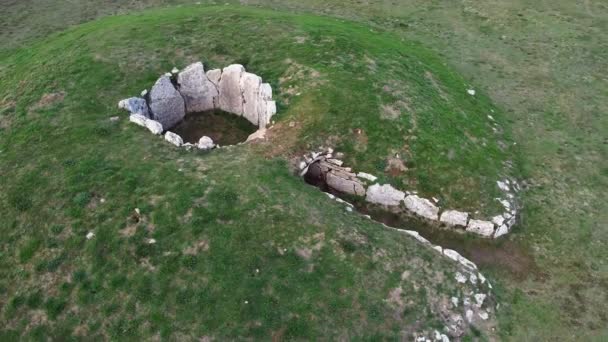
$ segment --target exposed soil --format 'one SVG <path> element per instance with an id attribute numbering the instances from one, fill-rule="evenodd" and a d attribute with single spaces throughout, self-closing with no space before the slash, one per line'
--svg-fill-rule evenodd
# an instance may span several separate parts
<path id="1" fill-rule="evenodd" d="M 256 131 L 257 127 L 249 122 L 245 118 L 221 111 L 217 110 L 198 113 L 187 114 L 185 119 L 169 130 L 181 136 L 185 142 L 196 144 L 202 136 L 209 136 L 214 142 L 222 146 L 233 145 L 246 141 L 247 137 Z"/>

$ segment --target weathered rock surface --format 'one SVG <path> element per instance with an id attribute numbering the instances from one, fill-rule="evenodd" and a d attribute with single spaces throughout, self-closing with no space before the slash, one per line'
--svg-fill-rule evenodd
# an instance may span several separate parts
<path id="1" fill-rule="evenodd" d="M 184 99 L 187 113 L 207 111 L 214 109 L 214 100 L 218 95 L 217 87 L 208 79 L 201 61 L 190 65 L 180 72 L 177 79 L 180 86 L 179 92 L 180 92 Z"/>
<path id="2" fill-rule="evenodd" d="M 446 210 L 441 214 L 440 221 L 452 226 L 458 226 L 465 227 L 467 226 L 468 216 L 469 214 L 465 212 L 462 212 L 454 210 Z"/>
<path id="3" fill-rule="evenodd" d="M 245 141 L 247 142 L 254 141 L 252 140 L 264 139 L 267 131 L 265 128 L 260 128 L 255 132 L 248 136 L 247 140 Z M 306 167 L 306 166 L 305 162 L 304 165 L 302 168 Z"/>
<path id="4" fill-rule="evenodd" d="M 438 220 L 438 215 L 439 209 L 430 201 L 426 199 L 419 197 L 415 195 L 410 195 L 405 198 L 404 202 L 407 209 L 412 212 L 422 217 L 432 220 Z"/>
<path id="5" fill-rule="evenodd" d="M 168 128 L 172 127 L 184 118 L 185 114 L 185 106 L 183 98 L 173 85 L 170 78 L 165 75 L 157 80 L 150 93 L 150 107 L 154 120 L 159 121 L 163 127 Z"/>
<path id="6" fill-rule="evenodd" d="M 163 130 L 163 127 L 161 123 L 157 121 L 149 119 L 145 123 L 145 127 L 148 128 L 149 131 L 156 135 L 158 135 L 162 134 Z"/>
<path id="7" fill-rule="evenodd" d="M 132 114 L 139 114 L 149 118 L 150 116 L 147 103 L 146 103 L 145 99 L 136 97 L 132 97 L 127 99 L 121 100 L 118 105 L 119 108 L 124 109 L 128 111 Z"/>
<path id="8" fill-rule="evenodd" d="M 509 228 L 506 224 L 502 224 L 504 225 L 499 226 L 495 232 L 494 234 L 494 238 L 497 238 L 502 236 L 508 233 L 509 232 Z"/>
<path id="9" fill-rule="evenodd" d="M 368 180 L 372 182 L 376 181 L 377 179 L 377 177 L 373 175 L 366 173 L 362 172 L 358 172 L 360 173 L 357 173 L 357 177 Z"/>
<path id="10" fill-rule="evenodd" d="M 389 206 L 398 206 L 405 197 L 405 193 L 393 188 L 391 185 L 387 184 L 384 185 L 374 184 L 367 189 L 366 201 L 373 203 Z"/>
<path id="11" fill-rule="evenodd" d="M 223 69 L 219 83 L 219 109 L 241 116 L 243 113 L 243 99 L 241 91 L 241 78 L 245 70 L 243 66 L 238 64 L 233 64 Z"/>
<path id="12" fill-rule="evenodd" d="M 361 182 L 356 178 L 354 174 L 344 172 L 336 170 L 330 170 L 326 175 L 326 179 L 327 185 L 336 190 L 345 193 L 358 196 L 364 196 L 366 192 L 365 188 Z"/>
<path id="13" fill-rule="evenodd" d="M 204 136 L 200 138 L 196 147 L 202 150 L 207 150 L 211 149 L 215 147 L 215 145 L 213 141 L 210 137 Z"/>
<path id="14" fill-rule="evenodd" d="M 473 220 L 470 220 L 468 225 L 466 229 L 467 232 L 470 232 L 478 234 L 483 236 L 490 237 L 493 235 L 494 231 L 494 225 L 492 222 L 480 220 L 476 220 L 472 219 Z"/>
<path id="15" fill-rule="evenodd" d="M 260 115 L 258 110 L 260 101 L 264 101 L 260 97 L 260 87 L 262 83 L 262 79 L 257 75 L 247 72 L 243 72 L 241 79 L 241 87 L 243 99 L 243 117 L 245 118 L 253 124 L 259 127 L 259 119 Z"/>
<path id="16" fill-rule="evenodd" d="M 131 114 L 129 118 L 130 122 L 131 122 L 143 127 L 146 127 L 146 122 L 148 119 L 144 116 L 140 114 Z"/>
<path id="17" fill-rule="evenodd" d="M 165 133 L 165 140 L 169 142 L 178 147 L 179 147 L 183 145 L 183 141 L 181 137 L 181 136 L 169 131 Z"/>

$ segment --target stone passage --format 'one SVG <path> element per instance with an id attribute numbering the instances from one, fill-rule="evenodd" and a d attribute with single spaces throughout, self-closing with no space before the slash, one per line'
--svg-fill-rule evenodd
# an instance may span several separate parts
<path id="1" fill-rule="evenodd" d="M 463 231 L 489 238 L 498 238 L 508 233 L 515 224 L 517 219 L 517 203 L 515 199 L 515 192 L 519 191 L 519 185 L 513 180 L 497 181 L 498 188 L 505 194 L 505 198 L 496 198 L 504 206 L 504 212 L 488 220 L 474 219 L 470 213 L 440 208 L 435 199 L 431 200 L 418 196 L 415 192 L 401 191 L 388 184 L 378 184 L 376 176 L 363 172 L 355 173 L 352 169 L 343 165 L 341 153 L 334 153 L 333 149 L 329 148 L 326 150 L 304 155 L 298 166 L 300 173 L 307 183 L 319 187 L 322 191 L 346 194 L 363 198 L 368 202 L 397 211 L 411 214 L 427 221 L 445 226 L 457 231 Z"/>
<path id="2" fill-rule="evenodd" d="M 189 147 L 196 146 L 202 149 L 207 149 L 214 144 L 209 142 L 210 138 L 206 136 L 200 137 L 202 141 L 196 144 L 184 143 L 184 139 L 170 130 L 184 120 L 185 114 L 221 110 L 244 118 L 260 130 L 252 135 L 256 137 L 263 136 L 264 129 L 271 121 L 272 116 L 276 114 L 276 102 L 272 100 L 272 89 L 269 83 L 263 83 L 260 77 L 246 71 L 242 65 L 236 64 L 230 65 L 222 69 L 214 69 L 205 72 L 202 62 L 198 62 L 188 66 L 181 72 L 175 68 L 171 73 L 167 73 L 159 78 L 149 92 L 145 90 L 141 93 L 141 97 L 133 97 L 120 101 L 118 106 L 131 113 L 130 121 L 147 128 L 154 134 L 165 134 L 165 139 L 177 146 L 184 146 Z"/>

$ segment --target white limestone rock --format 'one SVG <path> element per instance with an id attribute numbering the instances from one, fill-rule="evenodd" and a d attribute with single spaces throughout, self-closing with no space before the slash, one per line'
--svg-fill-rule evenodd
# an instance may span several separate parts
<path id="1" fill-rule="evenodd" d="M 504 225 L 499 226 L 495 233 L 494 234 L 494 238 L 498 238 L 508 233 L 509 231 L 509 226 L 505 225 L 507 224 L 502 224 Z"/>
<path id="2" fill-rule="evenodd" d="M 207 111 L 214 109 L 214 100 L 218 95 L 217 87 L 208 79 L 201 62 L 196 62 L 198 63 L 191 64 L 178 74 L 177 81 L 180 86 L 179 90 L 184 99 L 187 113 Z"/>
<path id="3" fill-rule="evenodd" d="M 379 204 L 389 206 L 398 206 L 405 197 L 405 193 L 393 188 L 391 185 L 387 184 L 384 185 L 374 184 L 367 189 L 367 193 L 366 200 L 367 202 Z"/>
<path id="4" fill-rule="evenodd" d="M 346 173 L 334 170 L 330 170 L 326 175 L 326 181 L 328 186 L 338 191 L 349 194 L 359 196 L 364 196 L 366 192 L 365 187 L 355 178 L 350 176 Z"/>
<path id="5" fill-rule="evenodd" d="M 363 172 L 359 172 L 358 174 L 357 172 L 357 177 L 368 180 L 372 182 L 375 182 L 377 179 L 377 177 L 373 175 Z"/>
<path id="6" fill-rule="evenodd" d="M 469 232 L 481 235 L 487 237 L 491 237 L 494 232 L 494 225 L 492 222 L 480 220 L 477 220 L 471 219 L 466 229 L 467 232 Z"/>
<path id="7" fill-rule="evenodd" d="M 132 114 L 139 114 L 149 119 L 150 115 L 148 108 L 148 106 L 145 99 L 136 97 L 132 97 L 130 98 L 121 100 L 118 104 L 118 108 L 124 109 L 128 111 Z"/>
<path id="8" fill-rule="evenodd" d="M 150 108 L 153 115 L 153 119 L 161 123 L 163 127 L 168 128 L 172 127 L 184 118 L 185 114 L 185 103 L 180 93 L 174 87 L 169 77 L 163 76 L 157 80 L 150 93 Z"/>
<path id="9" fill-rule="evenodd" d="M 504 223 L 505 219 L 502 215 L 497 215 L 492 218 L 492 222 L 497 226 L 501 226 Z"/>
<path id="10" fill-rule="evenodd" d="M 181 137 L 181 136 L 169 131 L 167 131 L 164 136 L 166 141 L 167 141 L 176 146 L 179 147 L 182 145 L 183 145 L 183 141 Z"/>
<path id="11" fill-rule="evenodd" d="M 424 218 L 432 220 L 438 220 L 438 215 L 439 209 L 430 201 L 426 199 L 419 197 L 415 195 L 410 195 L 405 198 L 404 202 L 407 209 L 412 212 Z"/>
<path id="12" fill-rule="evenodd" d="M 267 132 L 266 128 L 261 128 L 247 137 L 246 143 L 254 140 L 260 140 L 265 139 L 266 132 Z M 302 169 L 307 166 L 305 162 L 304 165 L 305 163 L 304 167 L 300 168 Z"/>
<path id="13" fill-rule="evenodd" d="M 245 70 L 243 66 L 238 64 L 234 64 L 224 68 L 219 81 L 219 109 L 241 116 L 243 113 L 243 98 L 240 83 L 241 78 Z"/>
<path id="14" fill-rule="evenodd" d="M 208 71 L 207 70 L 206 75 L 208 79 L 215 87 L 217 91 L 217 95 L 213 97 L 214 108 L 219 108 L 219 84 L 221 77 L 222 73 L 222 69 L 213 69 Z"/>
<path id="15" fill-rule="evenodd" d="M 144 116 L 140 114 L 131 114 L 129 118 L 130 122 L 131 122 L 143 127 L 146 127 L 146 122 L 148 119 Z"/>
<path id="16" fill-rule="evenodd" d="M 245 118 L 253 124 L 259 126 L 260 114 L 258 110 L 259 106 L 258 102 L 264 100 L 260 98 L 260 89 L 262 82 L 261 77 L 248 72 L 243 72 L 240 80 L 241 84 L 241 90 L 243 98 L 243 117 Z"/>
<path id="17" fill-rule="evenodd" d="M 157 121 L 153 120 L 147 120 L 145 123 L 145 127 L 148 128 L 149 131 L 156 135 L 158 135 L 162 134 L 163 130 L 163 127 L 161 123 Z"/>
<path id="18" fill-rule="evenodd" d="M 209 150 L 215 147 L 215 145 L 213 141 L 210 137 L 206 136 L 204 136 L 200 138 L 197 145 L 197 148 L 203 150 Z"/>
<path id="19" fill-rule="evenodd" d="M 468 219 L 469 214 L 465 212 L 462 212 L 454 210 L 446 210 L 441 214 L 440 221 L 445 223 L 451 226 L 457 226 L 466 227 Z"/>

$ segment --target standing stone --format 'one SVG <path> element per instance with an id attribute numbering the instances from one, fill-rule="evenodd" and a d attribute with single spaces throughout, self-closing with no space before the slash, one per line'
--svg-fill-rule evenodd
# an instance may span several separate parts
<path id="1" fill-rule="evenodd" d="M 466 229 L 467 232 L 469 232 L 481 235 L 487 237 L 491 237 L 494 232 L 494 225 L 492 222 L 480 220 L 470 220 L 470 221 Z"/>
<path id="2" fill-rule="evenodd" d="M 223 69 L 219 84 L 219 109 L 231 113 L 241 116 L 243 113 L 243 97 L 241 92 L 240 81 L 245 70 L 243 66 L 238 64 L 233 64 Z"/>
<path id="3" fill-rule="evenodd" d="M 446 210 L 441 214 L 440 221 L 445 223 L 451 226 L 457 226 L 466 227 L 468 219 L 468 213 L 454 210 Z"/>
<path id="4" fill-rule="evenodd" d="M 191 64 L 178 74 L 178 83 L 180 87 L 179 91 L 184 99 L 187 113 L 206 111 L 214 109 L 214 104 L 213 100 L 218 96 L 218 91 L 216 87 L 206 76 L 202 62 L 196 62 L 198 63 Z"/>
<path id="5" fill-rule="evenodd" d="M 269 106 L 268 102 L 272 100 L 272 89 L 269 83 L 263 83 L 260 85 L 259 98 L 257 102 L 257 107 L 259 122 L 259 127 L 263 128 L 270 123 L 270 118 L 273 114 L 269 115 L 272 110 Z M 274 110 L 276 113 L 276 104 Z"/>
<path id="6" fill-rule="evenodd" d="M 373 203 L 389 206 L 398 206 L 405 197 L 405 193 L 395 189 L 389 184 L 382 185 L 374 184 L 368 188 L 367 192 L 366 201 Z"/>
<path id="7" fill-rule="evenodd" d="M 258 76 L 254 74 L 247 72 L 243 72 L 241 79 L 241 88 L 244 102 L 243 107 L 243 117 L 245 118 L 253 124 L 257 126 L 259 125 L 259 118 L 258 103 L 260 100 L 260 88 L 262 83 L 262 79 Z"/>
<path id="8" fill-rule="evenodd" d="M 163 76 L 157 80 L 150 93 L 150 107 L 155 120 L 160 122 L 164 128 L 170 128 L 172 127 L 183 119 L 185 115 L 185 106 L 184 101 L 180 93 L 174 87 L 169 77 Z"/>
<path id="9" fill-rule="evenodd" d="M 219 84 L 221 77 L 222 73 L 222 69 L 213 69 L 207 71 L 206 75 L 209 81 L 215 86 L 217 93 L 217 95 L 213 97 L 214 108 L 219 108 Z"/>
<path id="10" fill-rule="evenodd" d="M 133 97 L 127 99 L 121 100 L 118 105 L 119 108 L 124 109 L 128 111 L 132 114 L 139 114 L 149 118 L 150 116 L 147 103 L 143 98 Z"/>
<path id="11" fill-rule="evenodd" d="M 421 198 L 415 195 L 410 195 L 405 198 L 404 202 L 407 209 L 412 212 L 424 218 L 432 220 L 438 220 L 438 215 L 439 209 L 431 202 L 427 199 Z"/>

